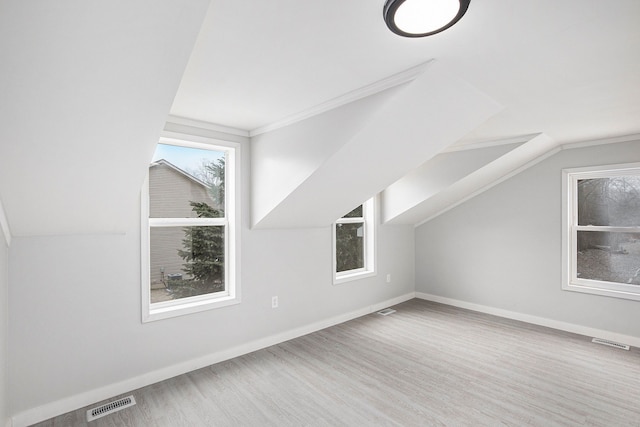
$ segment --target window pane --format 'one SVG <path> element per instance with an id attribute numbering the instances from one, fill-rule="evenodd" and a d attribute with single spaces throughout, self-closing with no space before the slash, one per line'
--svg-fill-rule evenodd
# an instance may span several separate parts
<path id="1" fill-rule="evenodd" d="M 601 232 L 578 231 L 577 278 L 629 284 L 640 285 L 640 233 L 623 233 Z"/>
<path id="2" fill-rule="evenodd" d="M 336 224 L 336 258 L 337 272 L 345 271 L 364 268 L 364 223 L 356 223 L 354 224 Z"/>
<path id="3" fill-rule="evenodd" d="M 153 160 L 149 167 L 149 210 L 151 218 L 224 217 L 225 156 L 225 152 L 190 148 L 186 147 L 158 144 Z M 196 209 L 195 204 L 204 205 L 209 207 L 200 210 Z"/>
<path id="4" fill-rule="evenodd" d="M 363 205 L 360 205 L 342 217 L 344 218 L 363 217 Z"/>
<path id="5" fill-rule="evenodd" d="M 225 250 L 224 241 L 224 226 L 200 226 L 196 227 L 151 227 L 150 232 L 150 269 L 151 303 L 159 302 L 224 291 L 225 290 L 224 257 Z"/>
<path id="6" fill-rule="evenodd" d="M 578 225 L 607 226 L 640 226 L 640 176 L 615 176 L 608 178 L 586 179 L 578 181 Z"/>

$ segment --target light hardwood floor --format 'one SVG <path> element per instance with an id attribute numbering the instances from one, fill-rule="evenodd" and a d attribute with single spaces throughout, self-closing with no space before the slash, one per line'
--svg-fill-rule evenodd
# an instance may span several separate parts
<path id="1" fill-rule="evenodd" d="M 396 306 L 397 312 L 387 317 L 373 314 L 237 358 L 189 373 L 133 392 L 138 405 L 91 422 L 90 426 L 450 426 L 640 426 L 640 350 L 625 351 L 591 343 L 590 338 L 415 299 Z M 37 426 L 86 426 L 84 408 L 42 423 Z"/>

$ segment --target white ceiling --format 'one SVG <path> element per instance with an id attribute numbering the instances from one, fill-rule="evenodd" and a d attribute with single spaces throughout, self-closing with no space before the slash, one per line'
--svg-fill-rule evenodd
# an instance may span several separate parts
<path id="1" fill-rule="evenodd" d="M 526 2 L 507 0 L 472 0 L 468 12 L 458 24 L 445 32 L 423 39 L 404 39 L 388 31 L 382 19 L 383 0 L 269 0 L 213 0 L 171 109 L 173 115 L 251 131 L 286 119 L 327 101 L 432 59 L 445 64 L 463 79 L 505 106 L 504 110 L 468 135 L 462 142 L 484 141 L 542 132 L 560 143 L 640 132 L 640 0 L 538 0 Z"/>
<path id="2" fill-rule="evenodd" d="M 298 213 L 310 198 L 342 213 L 390 185 L 446 145 L 510 139 L 524 135 L 543 134 L 557 144 L 640 133 L 640 0 L 474 0 L 462 21 L 444 33 L 425 39 L 403 39 L 387 30 L 382 19 L 383 0 L 210 0 L 112 0 L 106 3 L 69 0 L 42 2 L 0 0 L 0 195 L 1 227 L 15 235 L 122 232 L 130 219 L 129 207 L 136 205 L 146 168 L 168 114 L 249 131 L 288 122 L 316 106 L 432 60 L 457 85 L 442 86 L 440 95 L 450 103 L 435 100 L 414 80 L 402 87 L 409 88 L 413 116 L 397 109 L 359 127 L 344 122 L 367 111 L 342 116 L 343 110 L 333 110 L 323 118 L 332 127 L 351 126 L 356 136 L 326 143 L 334 133 L 322 128 L 322 137 L 310 138 L 304 132 L 317 131 L 311 121 L 301 128 L 304 136 L 274 144 L 265 144 L 281 134 L 269 131 L 252 140 L 252 154 L 263 141 L 265 156 L 252 155 L 252 174 L 273 181 L 272 170 L 262 167 L 274 159 L 296 164 L 320 151 L 344 162 L 321 164 L 309 169 L 291 193 L 275 198 L 274 209 L 266 214 L 280 221 L 288 217 L 276 213 L 293 203 Z M 461 125 L 472 98 L 454 98 L 460 79 L 475 87 L 473 91 L 504 107 L 500 112 L 467 128 Z M 377 183 L 375 153 L 391 144 L 412 158 L 412 164 Z M 342 184 L 320 178 L 351 173 L 350 163 L 357 163 L 362 176 L 341 201 L 333 197 Z M 375 133 L 366 146 L 369 162 L 348 154 L 361 143 L 362 134 Z M 399 121 L 415 118 L 404 126 L 407 141 L 392 141 Z M 431 135 L 439 129 L 460 131 L 445 142 Z M 446 118 L 434 119 L 434 108 L 445 104 Z M 429 155 L 422 153 L 423 141 L 434 149 Z M 306 192 L 306 181 L 323 185 Z M 47 205 L 47 221 L 42 220 L 41 205 Z M 395 104 L 391 100 L 380 107 L 380 112 Z M 274 196 L 253 191 L 254 198 Z M 78 180 L 78 176 L 91 176 L 92 180 Z M 273 150 L 284 143 L 288 150 Z"/>

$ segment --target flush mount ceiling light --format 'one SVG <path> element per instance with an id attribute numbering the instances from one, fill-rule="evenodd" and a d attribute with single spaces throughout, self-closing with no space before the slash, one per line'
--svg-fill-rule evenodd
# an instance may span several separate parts
<path id="1" fill-rule="evenodd" d="M 391 31 L 399 35 L 406 37 L 423 37 L 439 33 L 450 27 L 460 20 L 467 10 L 471 0 L 387 0 L 384 6 L 383 12 L 384 20 Z"/>

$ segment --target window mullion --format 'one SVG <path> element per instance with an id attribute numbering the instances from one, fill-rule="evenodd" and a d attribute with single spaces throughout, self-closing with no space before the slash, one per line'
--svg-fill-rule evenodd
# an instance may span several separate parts
<path id="1" fill-rule="evenodd" d="M 349 218 L 341 218 L 336 221 L 337 224 L 351 224 L 364 223 L 365 219 L 361 217 L 353 217 Z"/>
<path id="2" fill-rule="evenodd" d="M 227 218 L 149 218 L 149 226 L 154 227 L 165 227 L 188 226 L 222 226 L 227 225 Z"/>
<path id="3" fill-rule="evenodd" d="M 605 226 L 595 226 L 591 225 L 585 226 L 576 225 L 574 226 L 577 231 L 591 231 L 598 232 L 596 231 L 607 232 L 630 233 L 640 233 L 640 227 L 627 227 Z"/>

